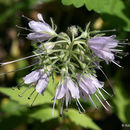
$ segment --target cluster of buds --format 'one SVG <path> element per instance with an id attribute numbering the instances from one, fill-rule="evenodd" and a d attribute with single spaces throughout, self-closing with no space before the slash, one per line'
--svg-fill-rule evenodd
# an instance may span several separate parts
<path id="1" fill-rule="evenodd" d="M 68 104 L 74 99 L 78 108 L 80 112 L 85 111 L 79 100 L 81 97 L 85 102 L 88 97 L 94 107 L 97 107 L 91 96 L 94 95 L 106 110 L 108 110 L 107 106 L 111 106 L 110 105 L 105 98 L 102 93 L 110 94 L 104 89 L 104 82 L 99 81 L 97 78 L 95 69 L 99 69 L 103 72 L 100 65 L 100 61 L 105 61 L 107 64 L 112 62 L 120 67 L 115 60 L 117 56 L 121 55 L 121 51 L 120 47 L 122 43 L 115 39 L 116 35 L 109 36 L 105 36 L 101 32 L 95 31 L 90 31 L 88 24 L 84 30 L 77 26 L 73 26 L 69 27 L 67 33 L 63 32 L 59 33 L 56 32 L 56 25 L 52 22 L 52 27 L 45 22 L 41 14 L 39 12 L 37 16 L 39 21 L 30 20 L 28 24 L 32 32 L 27 35 L 27 39 L 32 40 L 35 46 L 35 50 L 33 51 L 34 55 L 24 58 L 17 60 L 17 61 L 22 60 L 33 57 L 35 57 L 37 62 L 35 65 L 35 70 L 34 70 L 23 78 L 25 84 L 30 85 L 28 87 L 35 86 L 35 90 L 39 94 L 44 94 L 49 82 L 50 77 L 56 78 L 56 75 L 60 75 L 61 78 L 56 87 L 56 93 L 54 96 L 53 111 L 54 113 L 55 104 L 56 100 L 61 100 L 61 114 L 62 114 L 64 103 L 68 110 Z M 3 63 L 2 65 L 14 62 L 16 61 L 11 62 Z M 98 93 L 101 97 L 99 99 Z"/>

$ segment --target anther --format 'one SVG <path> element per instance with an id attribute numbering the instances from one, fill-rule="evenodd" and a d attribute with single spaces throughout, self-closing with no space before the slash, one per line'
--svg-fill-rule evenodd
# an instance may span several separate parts
<path id="1" fill-rule="evenodd" d="M 27 19 L 27 20 L 31 21 L 33 20 L 29 18 L 22 14 L 22 17 Z"/>

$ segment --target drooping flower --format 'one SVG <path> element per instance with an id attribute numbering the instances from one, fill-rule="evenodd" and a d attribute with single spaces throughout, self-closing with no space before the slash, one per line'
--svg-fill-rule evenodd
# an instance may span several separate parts
<path id="1" fill-rule="evenodd" d="M 47 40 L 52 37 L 55 33 L 55 31 L 50 27 L 51 26 L 47 24 L 44 20 L 41 14 L 39 12 L 37 15 L 39 21 L 35 21 L 33 20 L 28 23 L 30 28 L 32 29 L 33 33 L 29 33 L 27 36 L 27 40 L 28 39 L 36 41 L 43 41 Z"/>
<path id="2" fill-rule="evenodd" d="M 71 102 L 71 98 L 76 99 L 76 105 L 78 105 L 79 103 L 80 107 L 82 107 L 79 101 L 80 95 L 79 94 L 79 90 L 75 83 L 68 77 L 61 83 L 60 81 L 60 84 L 56 92 L 56 94 L 54 98 L 53 111 L 54 112 L 55 103 L 56 99 L 61 99 L 62 100 L 61 113 L 62 114 L 64 102 L 65 99 L 65 103 L 67 110 L 68 108 L 68 103 Z M 82 109 L 84 110 L 83 107 Z"/>
<path id="3" fill-rule="evenodd" d="M 88 44 L 91 49 L 95 55 L 102 59 L 106 61 L 107 65 L 109 63 L 107 62 L 112 62 L 116 64 L 118 64 L 114 61 L 115 59 L 114 52 L 118 52 L 122 50 L 116 49 L 115 49 L 118 45 L 119 41 L 113 38 L 115 38 L 115 35 L 111 35 L 113 36 L 110 36 L 106 37 L 108 36 L 95 37 L 88 40 Z"/>
<path id="4" fill-rule="evenodd" d="M 80 75 L 79 73 L 78 77 L 78 81 L 80 89 L 80 97 L 84 99 L 86 102 L 87 98 L 88 97 L 93 105 L 97 108 L 96 104 L 94 102 L 91 97 L 91 96 L 93 93 L 96 97 L 106 110 L 108 110 L 107 108 L 103 103 L 96 93 L 97 92 L 99 93 L 106 103 L 110 106 L 110 104 L 108 103 L 103 95 L 100 90 L 101 89 L 106 92 L 103 88 L 104 84 L 104 83 L 100 81 L 99 82 L 97 78 L 89 74 Z"/>
<path id="5" fill-rule="evenodd" d="M 49 73 L 45 73 L 44 75 L 44 69 L 41 69 L 33 71 L 29 74 L 27 75 L 23 78 L 25 84 L 32 84 L 30 85 L 36 84 L 36 91 L 40 94 L 44 94 L 44 92 L 47 86 L 49 81 L 48 74 Z"/>

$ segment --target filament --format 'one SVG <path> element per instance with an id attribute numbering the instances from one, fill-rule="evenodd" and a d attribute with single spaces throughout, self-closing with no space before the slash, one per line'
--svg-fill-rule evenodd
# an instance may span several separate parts
<path id="1" fill-rule="evenodd" d="M 31 88 L 32 84 L 30 85 L 29 86 L 26 90 L 25 88 L 25 91 L 24 91 L 20 94 L 19 95 L 21 98 L 25 92 Z"/>
<path id="2" fill-rule="evenodd" d="M 97 109 L 97 107 L 93 100 L 92 99 L 90 95 L 89 94 L 89 99 L 92 104 L 93 104 L 96 109 Z"/>
<path id="3" fill-rule="evenodd" d="M 95 94 L 96 97 L 105 109 L 108 111 L 108 110 L 104 104 L 102 102 L 99 97 Z"/>
<path id="4" fill-rule="evenodd" d="M 98 92 L 102 97 L 107 104 L 107 105 L 111 107 L 111 106 L 102 94 L 98 88 Z"/>
<path id="5" fill-rule="evenodd" d="M 37 63 L 30 65 L 23 68 L 21 68 L 16 70 L 3 73 L 0 74 L 0 76 L 8 74 L 14 72 L 20 71 L 31 67 L 37 64 Z"/>
<path id="6" fill-rule="evenodd" d="M 26 20 L 32 21 L 32 19 L 31 19 L 26 16 L 22 14 L 22 17 L 28 19 Z"/>
<path id="7" fill-rule="evenodd" d="M 31 107 L 32 107 L 35 101 L 39 94 L 40 93 L 37 93 L 31 105 Z"/>
<path id="8" fill-rule="evenodd" d="M 77 101 L 80 106 L 85 113 L 85 110 L 77 98 Z"/>
<path id="9" fill-rule="evenodd" d="M 16 25 L 16 27 L 21 29 L 33 32 L 34 31 L 25 27 L 22 27 L 18 25 Z"/>
<path id="10" fill-rule="evenodd" d="M 35 87 L 34 89 L 30 95 L 29 96 L 28 98 L 29 100 L 34 93 L 35 91 Z"/>
<path id="11" fill-rule="evenodd" d="M 118 64 L 114 61 L 112 61 L 114 64 L 121 68 L 124 68 Z"/>
<path id="12" fill-rule="evenodd" d="M 38 53 L 40 54 L 36 54 L 29 56 L 19 59 L 7 62 L 3 63 L 0 63 L 0 67 L 1 66 L 13 63 L 27 59 L 37 56 L 44 54 L 45 53 Z"/>

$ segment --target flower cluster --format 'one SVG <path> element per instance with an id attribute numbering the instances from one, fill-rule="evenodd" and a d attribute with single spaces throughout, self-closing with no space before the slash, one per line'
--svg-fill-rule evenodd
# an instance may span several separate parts
<path id="1" fill-rule="evenodd" d="M 68 105 L 71 100 L 74 99 L 79 110 L 85 111 L 79 100 L 81 97 L 85 101 L 89 99 L 96 109 L 97 107 L 91 96 L 94 95 L 101 104 L 107 111 L 110 105 L 106 100 L 102 93 L 110 94 L 104 89 L 104 82 L 99 81 L 97 78 L 95 69 L 98 68 L 103 72 L 100 65 L 101 60 L 107 63 L 112 62 L 119 66 L 116 61 L 116 56 L 121 55 L 120 47 L 122 43 L 115 39 L 116 35 L 109 36 L 105 36 L 100 32 L 94 31 L 90 31 L 88 23 L 85 30 L 83 30 L 77 26 L 73 26 L 69 27 L 67 33 L 63 32 L 59 33 L 56 32 L 56 27 L 52 20 L 52 27 L 45 22 L 41 14 L 39 12 L 37 16 L 38 17 L 38 21 L 31 20 L 28 24 L 32 32 L 27 35 L 27 39 L 32 40 L 35 45 L 34 55 L 14 61 L 9 62 L 1 64 L 3 65 L 11 63 L 33 57 L 35 57 L 37 62 L 35 65 L 35 70 L 30 73 L 23 78 L 25 84 L 32 86 L 36 86 L 35 90 L 39 94 L 44 94 L 49 82 L 49 77 L 56 75 L 60 75 L 61 78 L 57 85 L 56 93 L 54 97 L 53 111 L 54 113 L 55 104 L 56 100 L 61 100 L 62 103 L 61 108 L 61 114 L 62 114 L 64 103 L 68 110 Z"/>

